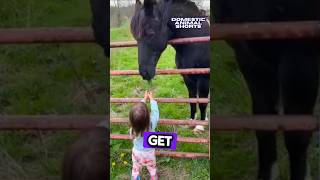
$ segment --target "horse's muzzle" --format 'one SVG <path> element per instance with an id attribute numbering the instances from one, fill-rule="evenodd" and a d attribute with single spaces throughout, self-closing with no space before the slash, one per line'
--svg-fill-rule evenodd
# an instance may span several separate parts
<path id="1" fill-rule="evenodd" d="M 144 80 L 148 80 L 149 81 L 153 79 L 155 75 L 155 69 L 154 67 L 146 66 L 142 66 L 144 67 L 139 67 L 139 72 L 142 77 Z"/>

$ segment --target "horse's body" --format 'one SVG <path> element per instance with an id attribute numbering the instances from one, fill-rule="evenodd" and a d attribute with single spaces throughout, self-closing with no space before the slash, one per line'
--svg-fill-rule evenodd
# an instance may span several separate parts
<path id="1" fill-rule="evenodd" d="M 312 114 L 316 100 L 318 87 L 318 62 L 319 52 L 315 40 L 256 40 L 252 41 L 242 40 L 237 41 L 229 41 L 229 43 L 234 50 L 237 61 L 244 76 L 251 94 L 254 114 L 279 114 L 282 108 L 284 114 Z M 311 20 L 319 19 L 319 8 L 317 0 L 214 0 L 213 5 L 214 21 L 220 23 L 265 22 Z M 290 176 L 291 180 L 302 180 L 307 179 L 309 173 L 307 166 L 307 151 L 312 132 L 294 132 L 284 132 L 285 142 L 289 155 L 291 175 Z M 274 179 L 276 176 L 275 170 L 277 157 L 276 139 L 274 131 L 257 131 L 256 133 L 258 144 L 259 167 L 258 174 L 258 179 L 267 180 Z"/>
<path id="2" fill-rule="evenodd" d="M 137 0 L 135 13 L 131 22 L 131 30 L 133 35 L 138 42 L 138 58 L 140 75 L 146 80 L 151 80 L 155 75 L 155 71 L 157 63 L 161 54 L 165 49 L 169 40 L 171 39 L 178 38 L 202 36 L 208 36 L 210 32 L 209 24 L 205 21 L 200 29 L 176 29 L 174 23 L 170 18 L 185 17 L 183 18 L 204 17 L 204 16 L 194 3 L 188 0 L 163 0 L 157 1 L 149 0 L 145 0 L 143 4 L 138 0 Z M 173 45 L 176 52 L 176 65 L 178 69 L 191 68 L 209 68 L 210 64 L 210 48 L 209 43 L 194 43 L 192 44 L 187 44 Z M 183 75 L 183 78 L 188 90 L 190 98 L 203 97 L 208 97 L 209 91 L 209 75 Z M 198 104 L 201 112 L 201 120 L 204 120 L 206 116 L 206 108 L 207 104 Z M 190 118 L 195 120 L 196 104 L 190 104 L 191 108 L 191 113 Z"/>

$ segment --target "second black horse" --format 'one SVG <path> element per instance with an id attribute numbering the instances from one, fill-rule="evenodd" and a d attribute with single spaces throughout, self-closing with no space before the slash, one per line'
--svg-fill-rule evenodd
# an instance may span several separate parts
<path id="1" fill-rule="evenodd" d="M 318 71 L 319 45 L 317 40 L 306 39 L 304 40 L 235 40 L 228 42 L 234 50 L 236 58 L 249 89 L 252 99 L 253 114 L 259 115 L 264 114 L 274 115 L 282 113 L 288 115 L 312 115 L 315 104 L 318 88 Z M 280 21 L 292 21 L 319 20 L 320 5 L 318 0 L 215 0 L 213 3 L 214 20 L 219 23 L 271 22 Z M 291 131 L 289 132 L 284 132 L 285 140 L 285 144 L 289 154 L 291 175 L 290 180 L 301 180 L 310 179 L 307 163 L 307 152 L 312 134 L 311 132 Z M 275 131 L 256 131 L 258 146 L 259 166 L 257 178 L 263 180 L 277 179 L 277 167 L 276 163 L 277 159 L 276 136 Z"/>

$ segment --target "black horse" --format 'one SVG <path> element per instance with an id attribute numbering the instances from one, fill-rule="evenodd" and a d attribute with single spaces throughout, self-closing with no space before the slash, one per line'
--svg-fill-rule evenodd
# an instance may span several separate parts
<path id="1" fill-rule="evenodd" d="M 146 80 L 151 80 L 155 75 L 155 71 L 157 63 L 161 54 L 165 49 L 170 39 L 201 36 L 208 36 L 210 31 L 209 24 L 207 21 L 202 22 L 202 27 L 194 29 L 180 29 L 176 28 L 175 23 L 172 18 L 199 18 L 204 17 L 203 13 L 195 4 L 189 0 L 145 0 L 143 4 L 138 0 L 136 2 L 135 13 L 131 21 L 131 31 L 138 44 L 138 59 L 140 75 Z M 210 48 L 209 43 L 194 43 L 192 44 L 186 44 L 172 45 L 176 52 L 176 65 L 178 69 L 191 68 L 209 68 L 210 64 Z M 203 98 L 208 97 L 209 91 L 209 75 L 183 75 L 183 78 L 188 90 L 190 98 L 196 98 L 197 96 Z M 206 116 L 206 108 L 207 104 L 199 104 L 201 115 L 201 120 L 204 120 Z M 196 104 L 190 104 L 191 110 L 191 119 L 195 119 L 196 109 Z M 203 126 L 196 126 L 196 130 L 203 130 Z"/>
<path id="2" fill-rule="evenodd" d="M 229 43 L 234 50 L 236 58 L 247 84 L 251 94 L 253 107 L 253 114 L 279 114 L 281 108 L 283 114 L 292 115 L 312 115 L 316 100 L 318 88 L 318 60 L 320 52 L 315 41 L 316 40 L 308 40 L 269 40 L 265 41 L 261 40 L 247 40 L 229 41 Z M 319 20 L 320 3 L 316 0 L 214 0 L 212 9 L 215 22 L 224 23 L 261 22 L 288 21 Z M 307 150 L 312 136 L 312 132 L 294 132 L 284 132 L 285 140 L 285 144 L 289 154 L 290 166 L 291 173 L 290 180 L 301 180 L 308 179 L 309 174 L 307 166 Z M 276 136 L 274 131 L 257 131 L 256 134 L 258 145 L 259 166 L 258 175 L 258 179 L 266 180 L 275 179 L 276 161 L 277 159 Z"/>

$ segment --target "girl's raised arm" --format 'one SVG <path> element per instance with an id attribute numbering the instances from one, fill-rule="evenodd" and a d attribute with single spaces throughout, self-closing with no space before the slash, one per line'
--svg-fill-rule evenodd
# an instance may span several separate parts
<path id="1" fill-rule="evenodd" d="M 149 91 L 148 96 L 150 100 L 151 108 L 151 128 L 154 132 L 155 130 L 155 129 L 157 126 L 157 124 L 159 120 L 159 111 L 157 103 L 158 102 L 154 100 L 153 97 L 152 93 L 150 92 Z"/>

